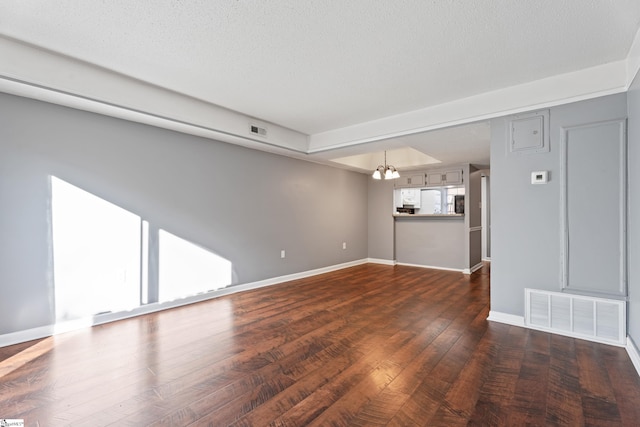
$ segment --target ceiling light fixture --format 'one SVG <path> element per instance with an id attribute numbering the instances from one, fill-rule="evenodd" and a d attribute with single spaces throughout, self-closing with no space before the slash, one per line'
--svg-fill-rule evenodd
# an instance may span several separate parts
<path id="1" fill-rule="evenodd" d="M 384 165 L 379 165 L 373 173 L 372 178 L 378 180 L 384 178 L 385 180 L 390 179 L 395 179 L 400 177 L 399 173 L 394 166 L 387 164 L 386 155 L 386 151 L 384 151 Z"/>

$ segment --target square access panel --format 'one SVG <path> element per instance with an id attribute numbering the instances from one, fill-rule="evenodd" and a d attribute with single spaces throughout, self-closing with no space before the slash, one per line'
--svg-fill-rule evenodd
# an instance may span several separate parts
<path id="1" fill-rule="evenodd" d="M 532 113 L 529 113 L 508 117 L 508 139 L 509 143 L 508 154 L 532 154 L 536 153 L 549 152 L 549 111 L 545 110 Z"/>

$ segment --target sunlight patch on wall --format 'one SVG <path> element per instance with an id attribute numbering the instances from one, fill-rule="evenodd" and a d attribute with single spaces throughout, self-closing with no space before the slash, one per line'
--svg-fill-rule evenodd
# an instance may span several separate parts
<path id="1" fill-rule="evenodd" d="M 56 177 L 51 176 L 53 270 L 57 328 L 74 328 L 93 325 L 96 315 L 128 311 L 145 305 L 171 301 L 224 288 L 232 283 L 232 263 L 204 248 L 159 228 L 137 215 Z"/>
<path id="2" fill-rule="evenodd" d="M 56 320 L 61 321 L 80 318 L 104 312 L 129 310 L 140 305 L 140 235 L 141 221 L 140 217 L 58 178 L 51 176 L 52 204 L 52 224 Z"/>
<path id="3" fill-rule="evenodd" d="M 176 236 L 164 230 L 159 230 L 159 302 L 163 302 L 200 293 L 223 288 L 231 284 L 232 276 L 232 266 L 231 262 L 197 245 Z"/>

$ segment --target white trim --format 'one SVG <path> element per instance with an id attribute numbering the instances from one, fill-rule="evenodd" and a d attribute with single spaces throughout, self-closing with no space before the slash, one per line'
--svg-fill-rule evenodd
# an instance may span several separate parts
<path id="1" fill-rule="evenodd" d="M 395 260 L 380 259 L 374 258 L 367 258 L 367 262 L 370 263 L 380 264 L 393 266 L 397 264 Z"/>
<path id="2" fill-rule="evenodd" d="M 538 327 L 528 324 L 523 327 L 530 329 L 563 336 L 571 338 L 580 339 L 587 341 L 593 342 L 620 347 L 625 347 L 626 343 L 620 343 L 609 340 L 601 339 L 597 337 L 583 335 L 577 334 L 573 334 L 569 332 L 553 329 Z"/>
<path id="3" fill-rule="evenodd" d="M 422 268 L 441 270 L 450 271 L 460 272 L 464 272 L 464 269 L 449 268 L 445 267 L 433 266 L 417 264 L 406 263 L 396 262 L 396 265 L 415 267 Z"/>
<path id="4" fill-rule="evenodd" d="M 48 337 L 54 335 L 54 329 L 53 325 L 39 327 L 0 335 L 0 347 L 3 347 L 12 345 L 37 339 Z"/>
<path id="5" fill-rule="evenodd" d="M 182 133 L 206 138 L 291 157 L 306 159 L 306 154 L 304 149 L 291 148 L 279 143 L 269 143 L 255 139 L 251 136 L 244 136 L 235 130 L 216 128 L 208 124 L 204 125 L 196 123 L 192 119 L 186 120 L 176 119 L 142 110 L 136 110 L 132 108 L 87 97 L 25 82 L 9 79 L 0 75 L 0 92 L 33 99 L 45 102 L 125 120 L 149 125 Z M 200 107 L 193 105 L 192 109 L 200 108 L 206 110 L 208 106 Z"/>
<path id="6" fill-rule="evenodd" d="M 570 131 L 617 124 L 620 133 L 619 144 L 620 153 L 618 163 L 620 169 L 618 173 L 619 195 L 621 205 L 619 215 L 620 228 L 618 233 L 620 260 L 618 293 L 608 296 L 623 297 L 627 292 L 626 262 L 628 253 L 627 242 L 627 200 L 628 194 L 627 171 L 627 152 L 628 148 L 626 122 L 626 118 L 592 122 L 573 126 L 561 127 L 561 135 L 559 147 L 560 159 L 560 206 L 561 250 L 561 267 L 560 276 L 562 289 L 572 292 L 590 292 L 590 290 L 570 286 L 569 268 L 569 244 L 571 240 L 569 235 L 568 200 L 568 150 L 569 146 L 568 139 Z"/>
<path id="7" fill-rule="evenodd" d="M 138 307 L 128 311 L 102 314 L 86 318 L 73 320 L 0 335 L 0 347 L 16 344 L 89 327 L 161 311 L 166 309 L 178 307 L 217 298 L 222 296 L 269 286 L 313 276 L 359 265 L 367 263 L 369 259 L 362 259 L 316 269 L 239 285 L 230 286 L 226 288 L 161 303 L 154 303 Z"/>
<path id="8" fill-rule="evenodd" d="M 627 83 L 627 91 L 632 84 L 634 79 L 640 70 L 640 27 L 635 35 L 634 40 L 629 51 L 626 59 Z"/>
<path id="9" fill-rule="evenodd" d="M 627 90 L 627 60 L 621 60 L 501 89 L 401 114 L 315 134 L 309 136 L 309 154 L 314 153 L 439 129 L 536 110 L 623 92 Z"/>
<path id="10" fill-rule="evenodd" d="M 469 123 L 625 92 L 628 88 L 629 74 L 637 68 L 638 35 L 626 59 L 596 66 L 476 95 L 429 107 L 329 131 L 308 135 L 270 123 L 268 140 L 253 138 L 246 125 L 255 118 L 155 85 L 6 36 L 0 36 L 0 55 L 5 60 L 0 71 L 0 91 L 112 116 L 218 140 L 296 158 L 301 158 L 322 163 L 319 158 L 307 158 L 309 154 Z M 51 68 L 62 72 L 50 73 Z"/>
<path id="11" fill-rule="evenodd" d="M 463 272 L 465 274 L 471 274 L 476 271 L 482 268 L 483 267 L 483 263 L 481 262 L 473 266 L 469 269 L 464 269 Z"/>
<path id="12" fill-rule="evenodd" d="M 0 92 L 16 95 L 150 125 L 292 157 L 305 158 L 308 147 L 308 135 L 274 124 L 269 123 L 269 139 L 257 138 L 249 131 L 248 122 L 263 122 L 253 117 L 156 85 L 4 35 L 0 35 L 0 56 L 5 60 L 0 68 Z M 50 70 L 60 71 L 53 74 Z"/>
<path id="13" fill-rule="evenodd" d="M 487 320 L 519 327 L 525 327 L 524 316 L 520 316 L 504 313 L 494 311 L 490 311 Z"/>
<path id="14" fill-rule="evenodd" d="M 482 261 L 487 262 L 491 262 L 491 257 L 486 257 L 482 259 Z"/>
<path id="15" fill-rule="evenodd" d="M 639 376 L 640 374 L 640 353 L 634 343 L 632 339 L 628 336 L 627 337 L 626 344 L 625 348 L 635 368 Z"/>

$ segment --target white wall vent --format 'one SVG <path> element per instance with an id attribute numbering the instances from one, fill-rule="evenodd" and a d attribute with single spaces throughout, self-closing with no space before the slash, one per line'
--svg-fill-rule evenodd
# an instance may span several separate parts
<path id="1" fill-rule="evenodd" d="M 531 328 L 592 341 L 622 346 L 626 345 L 626 301 L 530 289 L 525 289 L 525 325 Z"/>
<path id="2" fill-rule="evenodd" d="M 267 128 L 263 126 L 259 126 L 255 124 L 250 123 L 249 126 L 250 133 L 259 136 L 267 138 Z"/>

